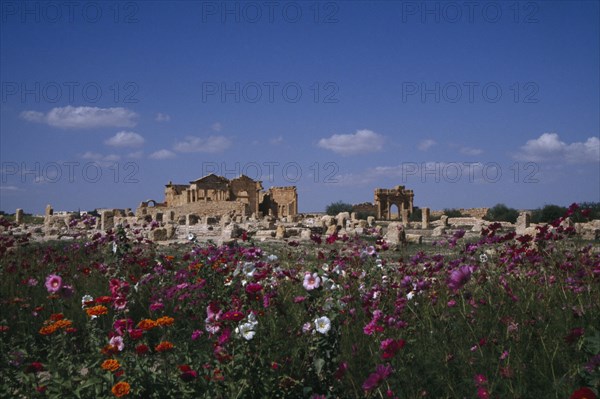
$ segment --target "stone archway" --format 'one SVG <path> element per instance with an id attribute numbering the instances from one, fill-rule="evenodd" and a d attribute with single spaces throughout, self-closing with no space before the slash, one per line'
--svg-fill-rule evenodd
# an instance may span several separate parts
<path id="1" fill-rule="evenodd" d="M 377 219 L 392 219 L 392 206 L 396 206 L 398 213 L 397 219 L 399 220 L 404 211 L 412 214 L 413 206 L 414 194 L 412 190 L 405 189 L 405 186 L 397 186 L 392 189 L 380 189 L 382 188 L 375 189 L 375 204 L 377 211 Z"/>

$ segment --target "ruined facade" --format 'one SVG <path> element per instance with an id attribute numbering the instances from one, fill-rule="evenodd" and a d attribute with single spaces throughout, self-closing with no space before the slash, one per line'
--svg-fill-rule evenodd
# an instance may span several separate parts
<path id="1" fill-rule="evenodd" d="M 377 219 L 399 219 L 401 216 L 404 221 L 413 212 L 413 206 L 414 194 L 412 190 L 405 189 L 405 186 L 397 186 L 392 189 L 376 189 L 374 194 L 375 206 L 377 209 Z M 393 205 L 397 207 L 398 212 L 395 216 L 392 210 Z"/>
<path id="2" fill-rule="evenodd" d="M 263 194 L 259 210 L 265 215 L 270 215 L 280 217 L 294 216 L 298 214 L 297 203 L 297 191 L 295 186 L 291 186 L 287 187 L 273 187 Z"/>
<path id="3" fill-rule="evenodd" d="M 257 215 L 261 212 L 279 217 L 297 214 L 297 195 L 295 187 L 274 187 L 264 193 L 261 181 L 256 181 L 244 175 L 231 180 L 221 176 L 211 174 L 192 181 L 188 185 L 168 183 L 165 187 L 165 202 L 157 202 L 153 200 L 142 202 L 136 212 L 136 216 L 141 217 L 149 216 L 158 221 L 176 221 L 183 217 L 188 218 L 190 214 L 195 217 L 216 216 L 246 216 Z"/>

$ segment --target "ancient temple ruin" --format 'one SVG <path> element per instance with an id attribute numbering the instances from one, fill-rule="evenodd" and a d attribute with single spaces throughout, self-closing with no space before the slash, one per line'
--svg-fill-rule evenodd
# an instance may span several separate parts
<path id="1" fill-rule="evenodd" d="M 392 189 L 384 189 L 380 188 L 376 189 L 374 194 L 375 206 L 377 210 L 377 219 L 398 219 L 401 217 L 403 221 L 407 221 L 413 210 L 413 206 L 414 194 L 413 190 L 405 189 L 405 186 L 397 186 Z M 393 206 L 397 207 L 398 212 L 395 216 L 392 210 Z"/>
<path id="2" fill-rule="evenodd" d="M 136 211 L 136 216 L 141 217 L 149 216 L 158 221 L 175 221 L 182 217 L 231 216 L 271 215 L 275 217 L 293 216 L 297 214 L 297 194 L 296 187 L 273 187 L 264 192 L 262 182 L 253 180 L 247 176 L 243 175 L 231 180 L 214 174 L 210 174 L 201 178 L 191 181 L 187 184 L 174 184 L 170 181 L 165 187 L 165 197 L 164 202 L 149 200 L 142 202 Z"/>

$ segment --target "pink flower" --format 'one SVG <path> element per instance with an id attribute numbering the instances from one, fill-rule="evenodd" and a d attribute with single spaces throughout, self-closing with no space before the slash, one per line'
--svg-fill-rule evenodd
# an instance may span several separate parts
<path id="1" fill-rule="evenodd" d="M 118 319 L 120 320 L 116 320 L 113 324 L 113 329 L 115 330 L 116 334 L 120 336 L 124 335 L 126 331 L 130 332 L 133 328 L 134 323 L 132 319 Z"/>
<path id="2" fill-rule="evenodd" d="M 317 273 L 315 273 L 311 274 L 307 272 L 304 278 L 303 285 L 306 290 L 310 291 L 314 289 L 319 288 L 321 280 Z"/>
<path id="3" fill-rule="evenodd" d="M 484 375 L 480 374 L 476 374 L 474 378 L 475 384 L 478 386 L 485 385 L 483 384 L 487 383 L 487 379 Z"/>
<path id="4" fill-rule="evenodd" d="M 388 364 L 384 366 L 381 364 L 376 367 L 376 372 L 371 374 L 364 382 L 362 386 L 363 390 L 369 391 L 375 388 L 390 375 L 393 371 L 392 367 Z"/>
<path id="5" fill-rule="evenodd" d="M 477 395 L 479 399 L 488 399 L 490 398 L 489 391 L 484 387 L 479 387 L 477 391 Z"/>
<path id="6" fill-rule="evenodd" d="M 49 293 L 56 293 L 61 289 L 62 285 L 62 279 L 59 275 L 52 274 L 46 277 L 45 286 L 46 287 Z"/>
<path id="7" fill-rule="evenodd" d="M 395 356 L 398 351 L 404 347 L 406 342 L 403 340 L 386 339 L 381 342 L 380 348 L 383 352 L 382 357 L 384 359 L 389 359 Z"/>
<path id="8" fill-rule="evenodd" d="M 125 297 L 119 296 L 113 299 L 113 307 L 117 310 L 121 310 L 125 309 L 127 305 L 127 301 Z"/>
<path id="9" fill-rule="evenodd" d="M 109 344 L 114 347 L 115 347 L 120 351 L 122 351 L 124 348 L 124 342 L 122 337 L 120 336 L 115 336 L 110 339 Z"/>
<path id="10" fill-rule="evenodd" d="M 245 288 L 246 293 L 251 294 L 255 294 L 261 291 L 263 288 L 260 284 L 256 283 L 250 283 L 246 285 Z"/>

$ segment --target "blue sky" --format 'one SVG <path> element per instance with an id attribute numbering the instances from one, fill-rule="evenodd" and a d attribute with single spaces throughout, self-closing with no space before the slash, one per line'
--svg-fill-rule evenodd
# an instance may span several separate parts
<path id="1" fill-rule="evenodd" d="M 134 208 L 145 199 L 163 200 L 165 183 L 186 183 L 211 171 L 232 178 L 241 173 L 263 181 L 263 187 L 297 185 L 300 212 L 321 211 L 331 202 L 341 200 L 352 203 L 372 201 L 374 188 L 404 185 L 415 191 L 415 205 L 434 209 L 489 206 L 502 202 L 517 209 L 584 201 L 600 201 L 600 14 L 598 1 L 488 2 L 345 1 L 341 2 L 282 1 L 264 2 L 179 1 L 85 2 L 2 1 L 1 8 L 0 209 L 12 213 L 17 207 L 39 214 L 49 202 L 56 210 L 91 209 L 99 207 Z"/>

